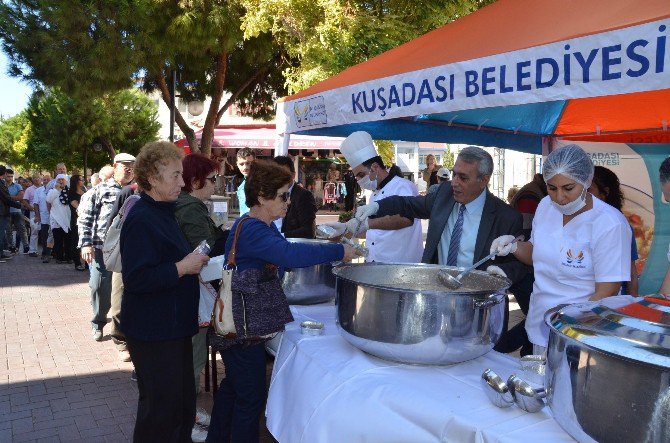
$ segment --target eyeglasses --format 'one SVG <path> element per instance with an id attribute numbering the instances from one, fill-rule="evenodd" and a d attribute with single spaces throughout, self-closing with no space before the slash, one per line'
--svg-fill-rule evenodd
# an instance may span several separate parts
<path id="1" fill-rule="evenodd" d="M 213 176 L 211 177 L 207 177 L 204 179 L 208 180 L 213 184 L 217 183 L 216 182 L 216 180 L 217 176 Z"/>
<path id="2" fill-rule="evenodd" d="M 277 196 L 282 199 L 283 202 L 288 202 L 290 198 L 290 192 L 289 191 L 282 193 Z"/>

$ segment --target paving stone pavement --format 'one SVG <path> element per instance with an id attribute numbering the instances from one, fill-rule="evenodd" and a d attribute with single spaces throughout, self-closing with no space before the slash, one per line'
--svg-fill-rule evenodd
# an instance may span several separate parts
<path id="1" fill-rule="evenodd" d="M 137 401 L 137 385 L 129 379 L 133 364 L 121 362 L 108 335 L 103 342 L 95 342 L 92 338 L 90 321 L 91 315 L 88 288 L 88 272 L 77 272 L 72 265 L 50 263 L 44 265 L 39 258 L 19 255 L 5 263 L 0 263 L 0 338 L 0 442 L 47 441 L 129 441 L 132 435 Z"/>

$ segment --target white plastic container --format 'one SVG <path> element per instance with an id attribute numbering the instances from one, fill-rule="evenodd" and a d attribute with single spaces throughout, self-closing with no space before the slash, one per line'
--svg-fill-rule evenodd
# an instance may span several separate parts
<path id="1" fill-rule="evenodd" d="M 222 275 L 222 271 L 225 264 L 225 256 L 223 255 L 210 258 L 209 262 L 201 269 L 200 276 L 203 281 L 210 281 L 217 280 L 221 279 Z"/>

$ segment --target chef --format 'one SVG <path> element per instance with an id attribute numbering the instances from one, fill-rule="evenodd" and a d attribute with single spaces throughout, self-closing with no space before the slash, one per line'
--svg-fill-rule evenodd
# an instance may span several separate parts
<path id="1" fill-rule="evenodd" d="M 593 178 L 594 167 L 589 155 L 576 145 L 569 145 L 558 149 L 549 154 L 543 166 L 543 176 L 547 185 L 548 195 L 540 201 L 532 223 L 532 233 L 529 241 L 513 243 L 514 237 L 510 235 L 503 235 L 492 241 L 490 253 L 497 251 L 499 256 L 512 254 L 520 261 L 534 267 L 534 282 L 526 324 L 526 329 L 535 354 L 544 354 L 548 343 L 549 329 L 544 320 L 545 311 L 559 305 L 597 300 L 618 294 L 622 281 L 630 281 L 630 271 L 631 229 L 621 212 L 591 195 L 587 190 Z"/>
<path id="2" fill-rule="evenodd" d="M 366 260 L 370 262 L 395 262 L 416 263 L 421 261 L 423 249 L 421 220 L 408 218 L 398 215 L 383 217 L 366 219 L 360 222 L 354 218 L 346 223 L 333 222 L 328 224 L 340 235 L 347 231 L 358 237 L 366 239 L 366 247 L 370 250 Z M 390 196 L 418 196 L 418 189 L 414 183 L 387 170 L 382 158 L 377 154 L 370 133 L 359 131 L 353 133 L 343 141 L 340 150 L 353 170 L 354 175 L 360 187 L 372 191 L 370 203 Z"/>

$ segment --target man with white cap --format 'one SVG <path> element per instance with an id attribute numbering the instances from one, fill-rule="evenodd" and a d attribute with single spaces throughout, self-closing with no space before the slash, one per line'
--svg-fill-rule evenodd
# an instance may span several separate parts
<path id="1" fill-rule="evenodd" d="M 448 168 L 442 166 L 437 172 L 436 176 L 437 178 L 437 183 L 430 186 L 427 191 L 429 193 L 436 192 L 440 184 L 444 182 L 450 182 L 450 178 L 451 174 Z"/>
<path id="2" fill-rule="evenodd" d="M 111 272 L 106 270 L 103 259 L 102 248 L 108 228 L 109 216 L 119 193 L 123 187 L 132 181 L 134 168 L 135 157 L 126 153 L 121 153 L 114 156 L 113 173 L 112 178 L 94 188 L 90 198 L 80 203 L 78 220 L 79 242 L 78 246 L 81 250 L 81 256 L 90 266 L 90 275 L 89 286 L 91 290 L 91 302 L 93 310 L 92 329 L 95 341 L 101 341 L 103 336 L 102 331 L 107 322 L 107 316 L 111 302 Z"/>
<path id="3" fill-rule="evenodd" d="M 423 249 L 421 224 L 419 220 L 398 215 L 359 220 L 353 219 L 345 224 L 337 222 L 329 223 L 340 234 L 348 231 L 357 236 L 365 235 L 366 247 L 370 250 L 366 261 L 375 262 L 400 262 L 415 263 L 421 260 Z M 359 131 L 353 133 L 343 141 L 340 149 L 350 165 L 360 187 L 373 191 L 369 202 L 375 202 L 390 196 L 418 196 L 418 190 L 415 184 L 387 170 L 381 158 L 376 151 L 371 136 L 367 132 Z"/>

